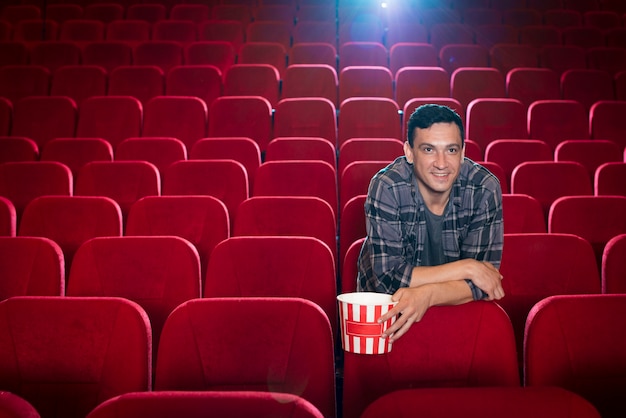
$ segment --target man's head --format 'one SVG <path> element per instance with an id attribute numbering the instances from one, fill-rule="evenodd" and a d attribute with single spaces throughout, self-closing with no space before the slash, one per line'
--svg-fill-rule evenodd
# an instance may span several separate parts
<path id="1" fill-rule="evenodd" d="M 420 193 L 429 209 L 435 213 L 439 212 L 446 203 L 453 185 L 460 172 L 464 156 L 464 142 L 462 121 L 459 116 L 448 107 L 436 105 L 425 105 L 419 107 L 411 116 L 409 120 L 409 136 L 404 145 L 406 160 L 413 165 L 413 169 Z"/>
<path id="2" fill-rule="evenodd" d="M 418 107 L 410 116 L 408 123 L 408 136 L 407 141 L 412 148 L 416 128 L 425 129 L 430 128 L 433 124 L 440 123 L 454 123 L 459 129 L 463 146 L 465 140 L 463 123 L 459 115 L 453 110 L 447 106 L 432 104 L 427 104 Z"/>

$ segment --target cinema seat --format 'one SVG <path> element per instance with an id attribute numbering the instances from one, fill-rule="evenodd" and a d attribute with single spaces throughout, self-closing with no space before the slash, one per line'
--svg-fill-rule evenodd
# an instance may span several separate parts
<path id="1" fill-rule="evenodd" d="M 558 386 L 584 397 L 595 406 L 602 416 L 609 418 L 622 416 L 626 411 L 621 401 L 626 373 L 622 354 L 626 346 L 624 339 L 624 322 L 616 320 L 624 315 L 626 308 L 626 295 L 562 295 L 548 298 L 535 305 L 528 318 L 524 350 L 525 368 L 525 385 L 533 387 L 542 386 Z"/>
<path id="2" fill-rule="evenodd" d="M 0 240 L 0 274 L 3 278 L 0 282 L 0 301 L 16 296 L 65 296 L 65 269 L 63 253 L 60 247 L 50 239 L 41 237 L 3 236 Z"/>
<path id="3" fill-rule="evenodd" d="M 393 343 L 393 349 L 385 355 L 366 355 L 344 352 L 343 416 L 347 418 L 360 416 L 367 407 L 377 398 L 400 389 L 432 387 L 479 387 L 490 386 L 519 387 L 520 383 L 513 330 L 506 313 L 494 302 L 479 301 L 455 306 L 430 307 L 422 320 L 412 325 L 408 332 Z"/>
<path id="4" fill-rule="evenodd" d="M 502 199 L 504 223 L 504 234 L 521 233 L 543 233 L 547 232 L 546 222 L 543 210 L 539 201 L 531 196 L 523 194 L 503 194 Z"/>
<path id="5" fill-rule="evenodd" d="M 620 162 L 610 162 L 600 165 L 596 170 L 594 180 L 594 190 L 596 196 L 611 195 L 626 196 L 626 185 L 623 181 L 624 177 L 626 174 L 626 163 Z"/>
<path id="6" fill-rule="evenodd" d="M 30 138 L 15 136 L 0 136 L 0 163 L 9 162 L 29 161 L 33 162 L 39 160 L 39 148 L 35 142 Z"/>
<path id="7" fill-rule="evenodd" d="M 303 236 L 239 236 L 224 240 L 215 247 L 208 265 L 203 297 L 208 298 L 233 297 L 299 297 L 316 303 L 326 314 L 330 323 L 335 342 L 338 336 L 336 274 L 334 257 L 331 249 L 322 241 L 316 238 Z"/>
<path id="8" fill-rule="evenodd" d="M 168 167 L 173 163 L 177 161 L 186 160 L 188 155 L 186 147 L 184 143 L 178 139 L 173 137 L 128 137 L 118 144 L 115 153 L 115 161 L 145 161 L 151 163 L 158 169 L 162 183 L 164 174 Z"/>
<path id="9" fill-rule="evenodd" d="M 254 416 L 260 418 L 290 417 L 297 418 L 323 418 L 322 414 L 311 403 L 296 395 L 284 393 L 249 391 L 157 391 L 155 392 L 137 392 L 124 394 L 104 402 L 91 411 L 87 418 L 131 418 L 141 414 L 149 413 L 153 418 L 165 418 L 182 413 L 187 418 L 203 418 L 208 410 L 218 415 Z"/>
<path id="10" fill-rule="evenodd" d="M 156 369 L 155 390 L 178 390 L 206 391 L 226 389 L 230 391 L 249 390 L 297 394 L 311 403 L 326 417 L 336 417 L 335 386 L 335 374 L 332 333 L 329 321 L 322 309 L 312 302 L 297 298 L 275 298 L 224 298 L 198 299 L 181 304 L 168 318 L 162 332 Z"/>
<path id="11" fill-rule="evenodd" d="M 147 391 L 151 389 L 151 348 L 152 340 L 149 320 L 144 311 L 137 304 L 121 298 L 97 298 L 41 296 L 37 297 L 16 297 L 0 302 L 0 327 L 11 332 L 2 332 L 0 339 L 0 361 L 5 371 L 0 379 L 3 388 L 27 400 L 43 416 L 84 417 L 94 408 L 105 400 L 127 392 Z"/>
<path id="12" fill-rule="evenodd" d="M 45 144 L 41 152 L 40 161 L 57 161 L 67 166 L 71 171 L 74 180 L 77 178 L 79 170 L 86 164 L 93 161 L 113 161 L 113 150 L 110 144 L 106 140 L 99 138 L 54 138 Z"/>
<path id="13" fill-rule="evenodd" d="M 131 206 L 125 232 L 125 236 L 162 236 L 166 235 L 177 236 L 185 239 L 195 246 L 199 256 L 201 269 L 201 279 L 204 280 L 207 263 L 214 248 L 217 244 L 230 236 L 230 225 L 228 211 L 223 202 L 212 196 L 147 196 L 140 199 Z"/>
<path id="14" fill-rule="evenodd" d="M 30 97 L 25 97 L 14 103 L 14 109 L 11 136 L 23 136 L 33 139 L 41 149 L 48 141 L 54 138 L 75 136 L 75 127 L 78 116 L 78 112 L 76 104 L 71 98 L 61 96 L 57 97 L 51 96 L 34 96 Z"/>
<path id="15" fill-rule="evenodd" d="M 0 393 L 0 410 L 6 418 L 40 418 L 38 411 L 26 400 L 19 396 L 9 392 L 4 391 Z"/>

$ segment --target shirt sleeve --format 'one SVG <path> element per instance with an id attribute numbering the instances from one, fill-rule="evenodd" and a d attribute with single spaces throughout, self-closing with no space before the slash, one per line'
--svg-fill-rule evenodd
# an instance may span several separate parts
<path id="1" fill-rule="evenodd" d="M 379 179 L 373 178 L 365 205 L 366 218 L 367 238 L 359 264 L 360 273 L 359 290 L 386 293 L 392 294 L 401 287 L 406 287 L 410 284 L 412 265 L 408 261 L 406 256 L 407 248 L 403 235 L 401 217 L 402 209 L 391 187 Z"/>
<path id="2" fill-rule="evenodd" d="M 504 234 L 502 207 L 502 195 L 500 186 L 497 180 L 491 178 L 484 186 L 479 196 L 476 213 L 472 218 L 467 236 L 463 242 L 462 249 L 462 258 L 473 258 L 479 261 L 489 262 L 499 269 L 501 261 L 503 248 Z M 487 294 L 477 287 L 469 280 L 467 280 L 475 300 L 479 300 L 487 297 Z"/>

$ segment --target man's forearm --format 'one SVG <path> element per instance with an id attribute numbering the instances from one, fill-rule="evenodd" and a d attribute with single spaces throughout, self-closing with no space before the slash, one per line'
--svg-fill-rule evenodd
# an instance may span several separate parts
<path id="1" fill-rule="evenodd" d="M 458 280 L 456 281 L 450 281 L 428 285 L 432 287 L 432 293 L 431 306 L 435 306 L 456 305 L 466 303 L 474 300 L 470 286 L 463 280 Z"/>
<path id="2" fill-rule="evenodd" d="M 467 271 L 468 269 L 468 265 L 472 260 L 466 259 L 468 260 L 460 260 L 436 266 L 417 266 L 412 269 L 410 287 L 415 287 L 430 284 L 442 283 L 456 281 L 460 281 L 469 278 Z"/>

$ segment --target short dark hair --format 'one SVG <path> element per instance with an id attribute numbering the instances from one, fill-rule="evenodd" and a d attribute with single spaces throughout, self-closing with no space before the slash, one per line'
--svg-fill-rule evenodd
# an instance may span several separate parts
<path id="1" fill-rule="evenodd" d="M 423 129 L 429 129 L 433 124 L 440 123 L 455 123 L 459 128 L 463 146 L 464 145 L 465 135 L 463 124 L 459 115 L 452 109 L 444 105 L 430 104 L 426 104 L 418 107 L 410 116 L 408 123 L 408 129 L 407 140 L 410 146 L 413 147 L 413 136 L 416 128 Z"/>

